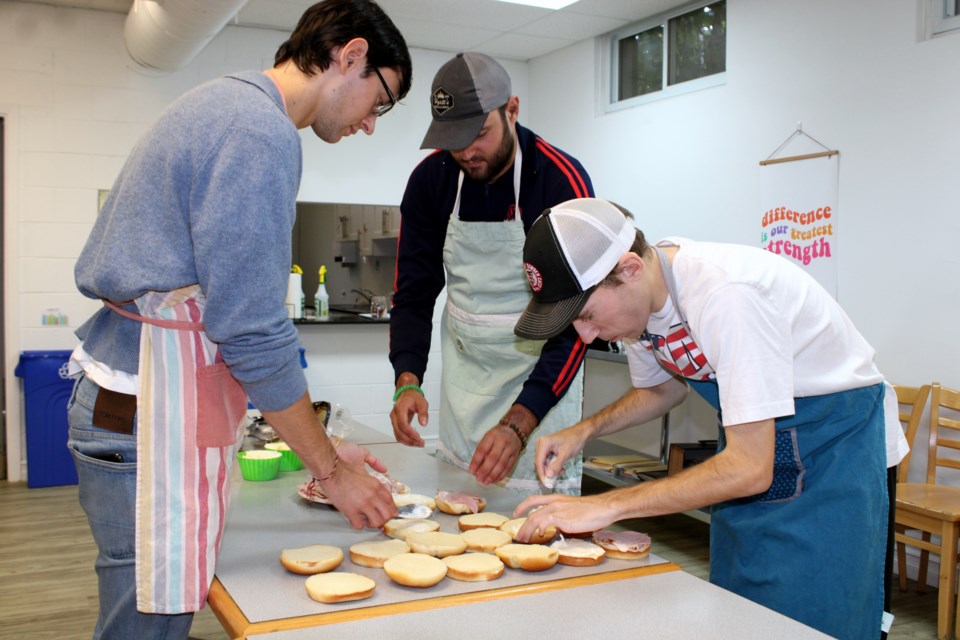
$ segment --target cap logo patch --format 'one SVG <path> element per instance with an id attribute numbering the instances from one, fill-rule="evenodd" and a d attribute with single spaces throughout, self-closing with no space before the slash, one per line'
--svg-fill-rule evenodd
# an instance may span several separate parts
<path id="1" fill-rule="evenodd" d="M 454 107 L 454 96 L 439 86 L 432 95 L 432 107 L 437 115 L 442 115 Z"/>
<path id="2" fill-rule="evenodd" d="M 541 291 L 543 286 L 543 280 L 539 271 L 535 266 L 528 262 L 525 262 L 524 265 L 529 284 L 533 292 L 537 293 Z"/>

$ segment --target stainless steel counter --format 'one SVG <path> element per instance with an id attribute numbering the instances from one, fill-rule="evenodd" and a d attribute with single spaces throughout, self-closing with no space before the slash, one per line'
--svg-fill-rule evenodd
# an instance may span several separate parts
<path id="1" fill-rule="evenodd" d="M 331 310 L 330 315 L 328 320 L 319 320 L 315 318 L 306 318 L 291 320 L 297 327 L 312 326 L 319 326 L 342 325 L 346 324 L 355 325 L 389 326 L 390 317 L 380 318 L 375 318 L 369 317 L 369 314 L 361 314 L 335 311 Z"/>

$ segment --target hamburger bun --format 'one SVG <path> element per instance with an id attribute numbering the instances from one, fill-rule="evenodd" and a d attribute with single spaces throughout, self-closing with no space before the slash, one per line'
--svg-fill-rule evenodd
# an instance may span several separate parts
<path id="1" fill-rule="evenodd" d="M 322 603 L 338 603 L 369 598 L 374 592 L 376 585 L 374 581 L 368 577 L 352 573 L 338 572 L 310 576 L 306 581 L 306 589 L 308 594 L 312 599 Z"/>
<path id="2" fill-rule="evenodd" d="M 538 544 L 522 544 L 510 543 L 497 548 L 495 553 L 502 560 L 504 564 L 515 569 L 522 569 L 528 571 L 543 571 L 549 569 L 557 564 L 559 555 L 557 551 L 549 547 Z"/>
<path id="3" fill-rule="evenodd" d="M 594 533 L 593 542 L 604 549 L 607 557 L 616 559 L 635 560 L 644 558 L 648 556 L 652 542 L 649 535 L 634 531 L 605 530 Z"/>
<path id="4" fill-rule="evenodd" d="M 375 568 L 381 568 L 385 560 L 395 555 L 410 552 L 410 547 L 405 541 L 398 539 L 387 539 L 361 542 L 353 545 L 349 548 L 350 559 L 356 565 Z"/>
<path id="5" fill-rule="evenodd" d="M 304 575 L 310 575 L 328 572 L 338 567 L 344 559 L 344 554 L 339 547 L 318 544 L 296 548 L 282 549 L 280 556 L 280 562 L 284 568 L 293 573 Z"/>
<path id="6" fill-rule="evenodd" d="M 408 493 L 406 494 L 398 494 L 393 496 L 395 505 L 399 507 L 401 506 L 413 504 L 424 505 L 432 510 L 436 509 L 436 504 L 435 499 L 422 494 Z"/>
<path id="7" fill-rule="evenodd" d="M 479 528 L 498 528 L 508 520 L 507 516 L 492 512 L 482 512 L 480 513 L 471 513 L 460 516 L 458 522 L 459 530 L 464 531 Z"/>
<path id="8" fill-rule="evenodd" d="M 535 531 L 528 544 L 543 544 L 552 540 L 557 534 L 557 528 L 550 524 L 545 531 Z M 512 539 L 516 541 L 516 535 L 527 519 L 526 517 L 509 520 L 498 528 L 510 534 Z"/>
<path id="9" fill-rule="evenodd" d="M 409 533 L 416 532 L 425 532 L 438 530 L 440 526 L 438 522 L 426 519 L 405 519 L 395 518 L 386 522 L 383 527 L 383 531 L 388 537 L 403 540 Z"/>
<path id="10" fill-rule="evenodd" d="M 487 553 L 472 553 L 463 555 L 446 557 L 442 560 L 447 567 L 447 576 L 456 580 L 474 582 L 494 580 L 502 575 L 504 571 L 504 564 L 497 556 Z"/>
<path id="11" fill-rule="evenodd" d="M 413 552 L 441 558 L 448 556 L 463 554 L 468 546 L 461 535 L 436 531 L 431 532 L 411 533 L 406 536 L 405 540 Z"/>
<path id="12" fill-rule="evenodd" d="M 504 531 L 497 529 L 483 527 L 466 531 L 460 534 L 462 538 L 467 544 L 467 551 L 478 552 L 493 553 L 496 548 L 512 542 L 512 538 L 510 534 Z"/>
<path id="13" fill-rule="evenodd" d="M 558 563 L 570 566 L 591 566 L 599 564 L 604 560 L 606 553 L 602 547 L 586 540 L 578 539 L 566 539 L 562 538 L 553 542 L 550 546 L 559 553 Z"/>
<path id="14" fill-rule="evenodd" d="M 447 575 L 447 566 L 442 560 L 429 555 L 418 553 L 408 553 L 394 556 L 388 559 L 383 565 L 383 569 L 390 579 L 401 585 L 412 587 L 428 587 L 433 586 L 440 582 Z"/>
<path id="15" fill-rule="evenodd" d="M 469 513 L 478 513 L 484 510 L 486 503 L 485 498 L 460 492 L 439 491 L 436 496 L 435 501 L 438 509 L 443 512 L 452 515 L 457 515 Z"/>

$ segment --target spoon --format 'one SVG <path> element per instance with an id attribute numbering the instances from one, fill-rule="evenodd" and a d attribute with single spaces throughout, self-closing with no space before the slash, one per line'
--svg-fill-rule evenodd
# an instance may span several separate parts
<path id="1" fill-rule="evenodd" d="M 427 505 L 421 504 L 407 504 L 398 507 L 398 517 L 405 519 L 418 519 L 427 518 L 432 514 L 432 510 Z"/>

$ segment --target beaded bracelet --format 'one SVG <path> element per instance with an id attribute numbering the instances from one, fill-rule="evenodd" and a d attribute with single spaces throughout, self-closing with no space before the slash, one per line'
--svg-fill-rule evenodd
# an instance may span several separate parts
<path id="1" fill-rule="evenodd" d="M 521 447 L 520 451 L 523 452 L 527 445 L 528 438 L 520 429 L 515 423 L 506 421 L 505 419 L 500 420 L 500 424 L 506 426 L 512 430 L 517 436 L 520 440 L 521 444 Z"/>
<path id="2" fill-rule="evenodd" d="M 339 456 L 335 455 L 332 468 L 329 473 L 321 477 L 313 476 L 313 479 L 318 482 L 321 483 L 331 479 L 335 474 L 337 470 L 337 465 L 339 461 Z"/>
<path id="3" fill-rule="evenodd" d="M 418 391 L 421 395 L 425 395 L 422 389 L 419 385 L 413 384 L 410 384 L 401 386 L 397 389 L 393 397 L 393 401 L 395 404 L 399 397 L 404 391 L 412 389 Z"/>

